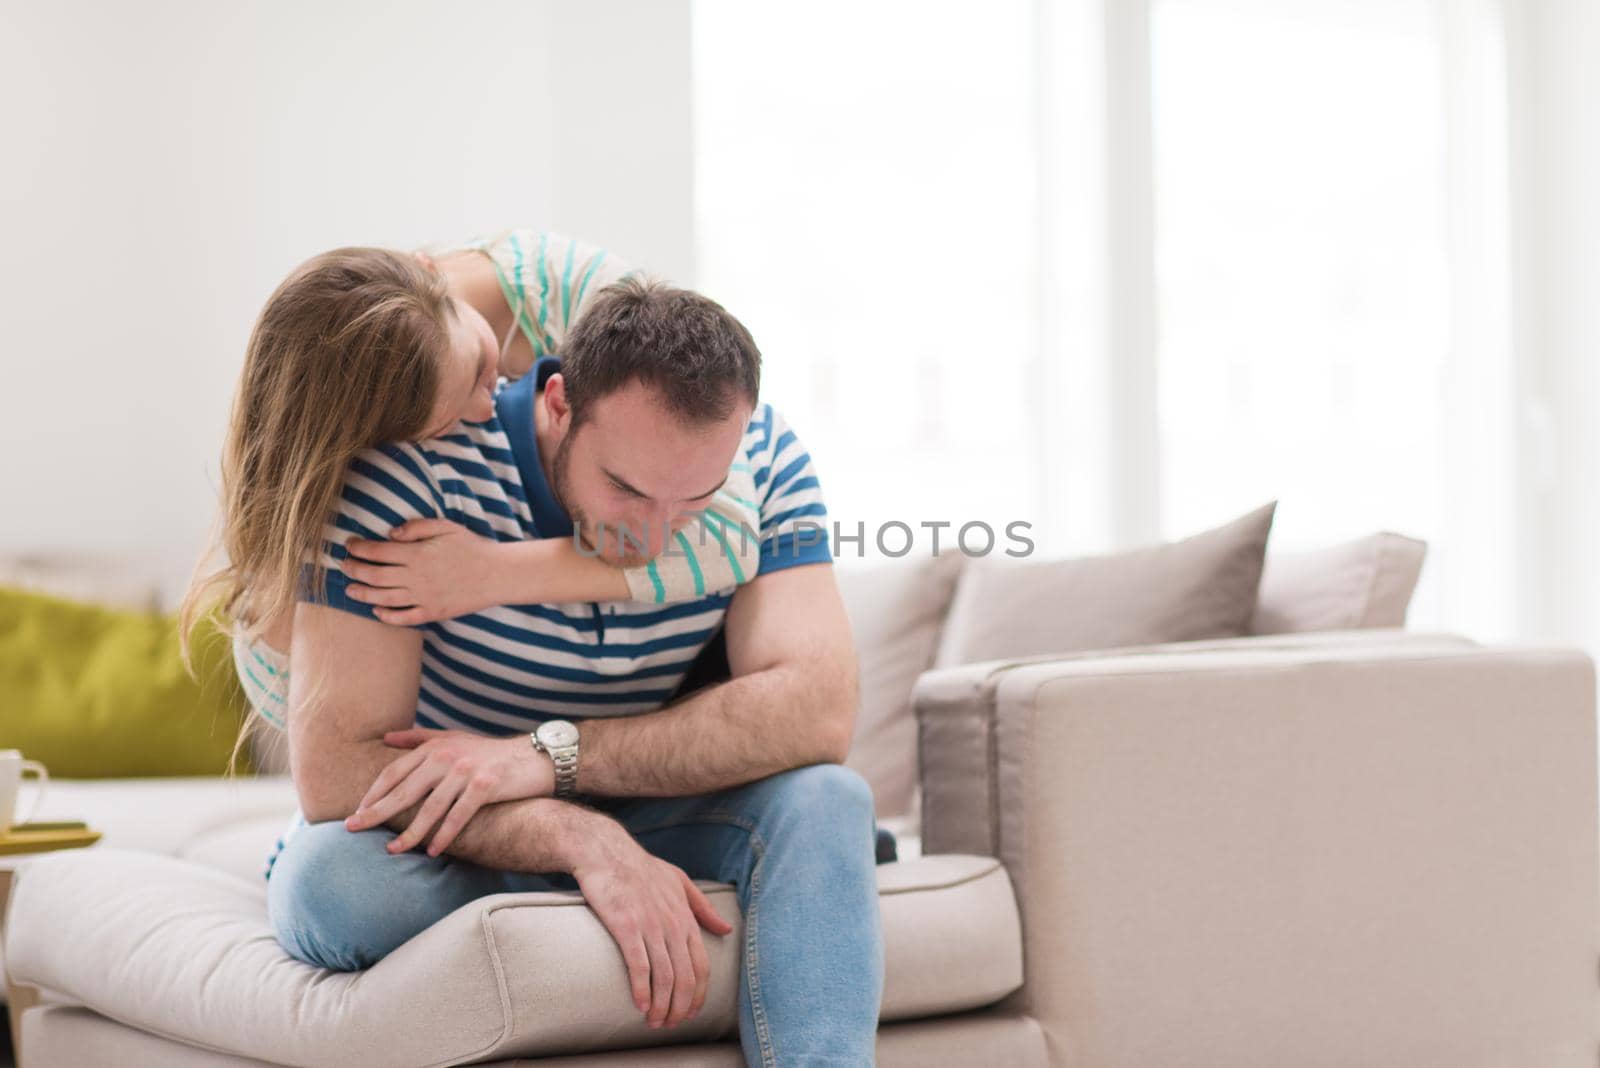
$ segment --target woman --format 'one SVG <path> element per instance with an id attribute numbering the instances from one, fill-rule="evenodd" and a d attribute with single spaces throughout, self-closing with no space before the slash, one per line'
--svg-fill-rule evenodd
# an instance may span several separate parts
<path id="1" fill-rule="evenodd" d="M 236 669 L 254 710 L 273 727 L 285 728 L 292 615 L 301 589 L 321 589 L 322 545 L 350 464 L 362 450 L 393 442 L 443 438 L 460 422 L 490 419 L 499 386 L 529 371 L 539 357 L 555 353 L 589 301 L 607 284 L 635 273 L 600 249 L 552 234 L 516 229 L 454 247 L 410 254 L 370 248 L 345 248 L 318 255 L 296 269 L 270 297 L 253 330 L 235 398 L 222 461 L 222 506 L 216 543 L 228 562 L 194 580 L 181 612 L 184 637 L 201 616 L 215 614 L 233 638 Z M 759 528 L 749 474 L 736 463 L 726 483 L 686 533 L 687 555 L 664 555 L 644 566 L 618 569 L 580 550 L 568 537 L 497 543 L 444 520 L 416 520 L 392 531 L 388 542 L 351 542 L 342 564 L 351 598 L 372 604 L 380 621 L 403 626 L 430 622 L 499 604 L 636 599 L 665 604 L 741 583 L 756 574 L 758 545 L 737 532 Z M 255 722 L 250 716 L 235 745 L 235 755 Z"/>

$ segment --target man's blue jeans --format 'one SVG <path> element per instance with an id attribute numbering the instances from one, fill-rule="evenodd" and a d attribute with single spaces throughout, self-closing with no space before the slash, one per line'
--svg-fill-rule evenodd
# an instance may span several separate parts
<path id="1" fill-rule="evenodd" d="M 885 973 L 875 868 L 875 824 L 871 790 L 857 772 L 834 763 L 805 766 L 715 793 L 678 798 L 590 799 L 624 825 L 645 850 L 682 868 L 690 877 L 734 884 L 745 924 L 739 996 L 740 1041 L 749 1066 L 871 1065 Z M 570 875 L 502 872 L 445 855 L 430 857 L 420 848 L 393 856 L 384 847 L 397 834 L 385 826 L 351 833 L 339 820 L 306 825 L 290 838 L 267 879 L 269 916 L 279 942 L 297 959 L 325 968 L 352 970 L 366 967 L 470 900 L 493 893 L 579 889 Z"/>

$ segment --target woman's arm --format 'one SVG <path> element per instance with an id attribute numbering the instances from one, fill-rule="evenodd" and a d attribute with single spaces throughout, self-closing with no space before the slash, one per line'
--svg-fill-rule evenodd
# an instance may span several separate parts
<path id="1" fill-rule="evenodd" d="M 691 600 L 750 581 L 759 572 L 760 558 L 759 513 L 753 499 L 756 495 L 748 463 L 740 461 L 732 465 L 727 480 L 696 520 L 675 535 L 669 550 L 642 566 L 625 570 L 631 600 L 660 604 Z"/>
<path id="2" fill-rule="evenodd" d="M 527 228 L 511 228 L 489 238 L 475 239 L 456 249 L 434 251 L 430 260 L 447 277 L 453 293 L 474 306 L 485 316 L 501 345 L 500 374 L 514 380 L 527 372 L 538 358 L 558 352 L 573 325 L 603 287 L 637 272 L 630 265 L 604 249 L 558 234 Z"/>
<path id="3" fill-rule="evenodd" d="M 642 566 L 621 569 L 582 551 L 567 537 L 500 542 L 480 536 L 446 519 L 415 519 L 393 529 L 387 541 L 352 539 L 346 545 L 349 555 L 339 565 L 350 582 L 346 592 L 354 600 L 374 606 L 374 615 L 387 624 L 410 626 L 469 614 L 495 605 L 629 600 L 660 604 L 690 600 L 749 581 L 759 570 L 759 521 L 750 508 L 754 492 L 746 463 L 736 463 L 710 506 L 675 536 L 671 549 Z"/>
<path id="4" fill-rule="evenodd" d="M 580 552 L 571 538 L 562 537 L 503 543 L 497 546 L 501 592 L 515 594 L 512 600 L 501 599 L 492 603 L 546 603 L 623 600 L 630 596 L 624 572 L 596 556 Z"/>
<path id="5" fill-rule="evenodd" d="M 374 613 L 383 623 L 408 626 L 469 614 L 499 604 L 525 604 L 628 599 L 629 587 L 625 574 L 598 557 L 581 553 L 571 538 L 562 537 L 497 543 L 444 519 L 412 520 L 392 530 L 388 542 L 353 539 L 346 544 L 349 556 L 340 566 L 351 582 L 346 591 L 352 599 L 374 606 Z"/>

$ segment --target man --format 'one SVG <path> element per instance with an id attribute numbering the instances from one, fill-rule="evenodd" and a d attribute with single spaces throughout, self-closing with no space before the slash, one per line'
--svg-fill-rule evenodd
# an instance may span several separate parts
<path id="1" fill-rule="evenodd" d="M 751 465 L 760 519 L 760 572 L 738 588 L 667 606 L 626 603 L 503 606 L 414 629 L 379 624 L 336 565 L 326 573 L 326 604 L 302 602 L 295 613 L 289 705 L 292 768 L 306 824 L 286 839 L 268 881 L 269 914 L 280 941 L 298 958 L 329 968 L 363 968 L 467 901 L 492 892 L 577 887 L 614 938 L 628 968 L 634 1001 L 653 1026 L 674 1025 L 698 1012 L 707 989 L 702 926 L 718 937 L 731 931 L 690 880 L 732 882 L 747 921 L 739 999 L 741 1044 L 749 1064 L 871 1064 L 883 981 L 870 788 L 843 764 L 853 731 L 857 670 L 823 525 L 825 509 L 808 453 L 771 406 L 758 402 L 759 354 L 745 329 L 716 303 L 687 291 L 632 280 L 610 287 L 585 314 L 560 359 L 548 357 L 498 395 L 495 416 L 440 439 L 369 450 L 350 468 L 328 554 L 337 564 L 349 534 L 376 539 L 411 518 L 440 516 L 499 539 L 580 536 L 618 565 L 657 555 L 739 462 Z M 713 636 L 725 640 L 729 678 L 664 707 Z"/>

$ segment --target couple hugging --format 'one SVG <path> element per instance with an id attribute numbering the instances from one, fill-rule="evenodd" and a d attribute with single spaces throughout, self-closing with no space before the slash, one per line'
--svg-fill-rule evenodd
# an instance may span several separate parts
<path id="1" fill-rule="evenodd" d="M 235 665 L 261 723 L 286 732 L 299 808 L 267 863 L 269 921 L 287 953 L 323 968 L 361 970 L 471 899 L 504 892 L 577 888 L 616 942 L 637 1008 L 653 1026 L 673 1026 L 699 1012 L 708 988 L 704 939 L 732 932 L 691 880 L 733 883 L 745 921 L 739 999 L 740 1041 L 748 1064 L 871 1064 L 883 981 L 872 795 L 863 778 L 845 766 L 857 701 L 855 659 L 826 536 L 824 500 L 806 448 L 759 393 L 760 355 L 747 329 L 711 299 L 644 278 L 601 250 L 551 233 L 517 230 L 425 253 L 344 247 L 299 266 L 270 297 L 251 335 L 223 453 L 219 546 L 227 564 L 197 580 L 184 604 L 184 626 L 213 613 L 233 632 Z M 705 663 L 726 645 L 720 680 L 692 689 L 690 670 Z"/>

